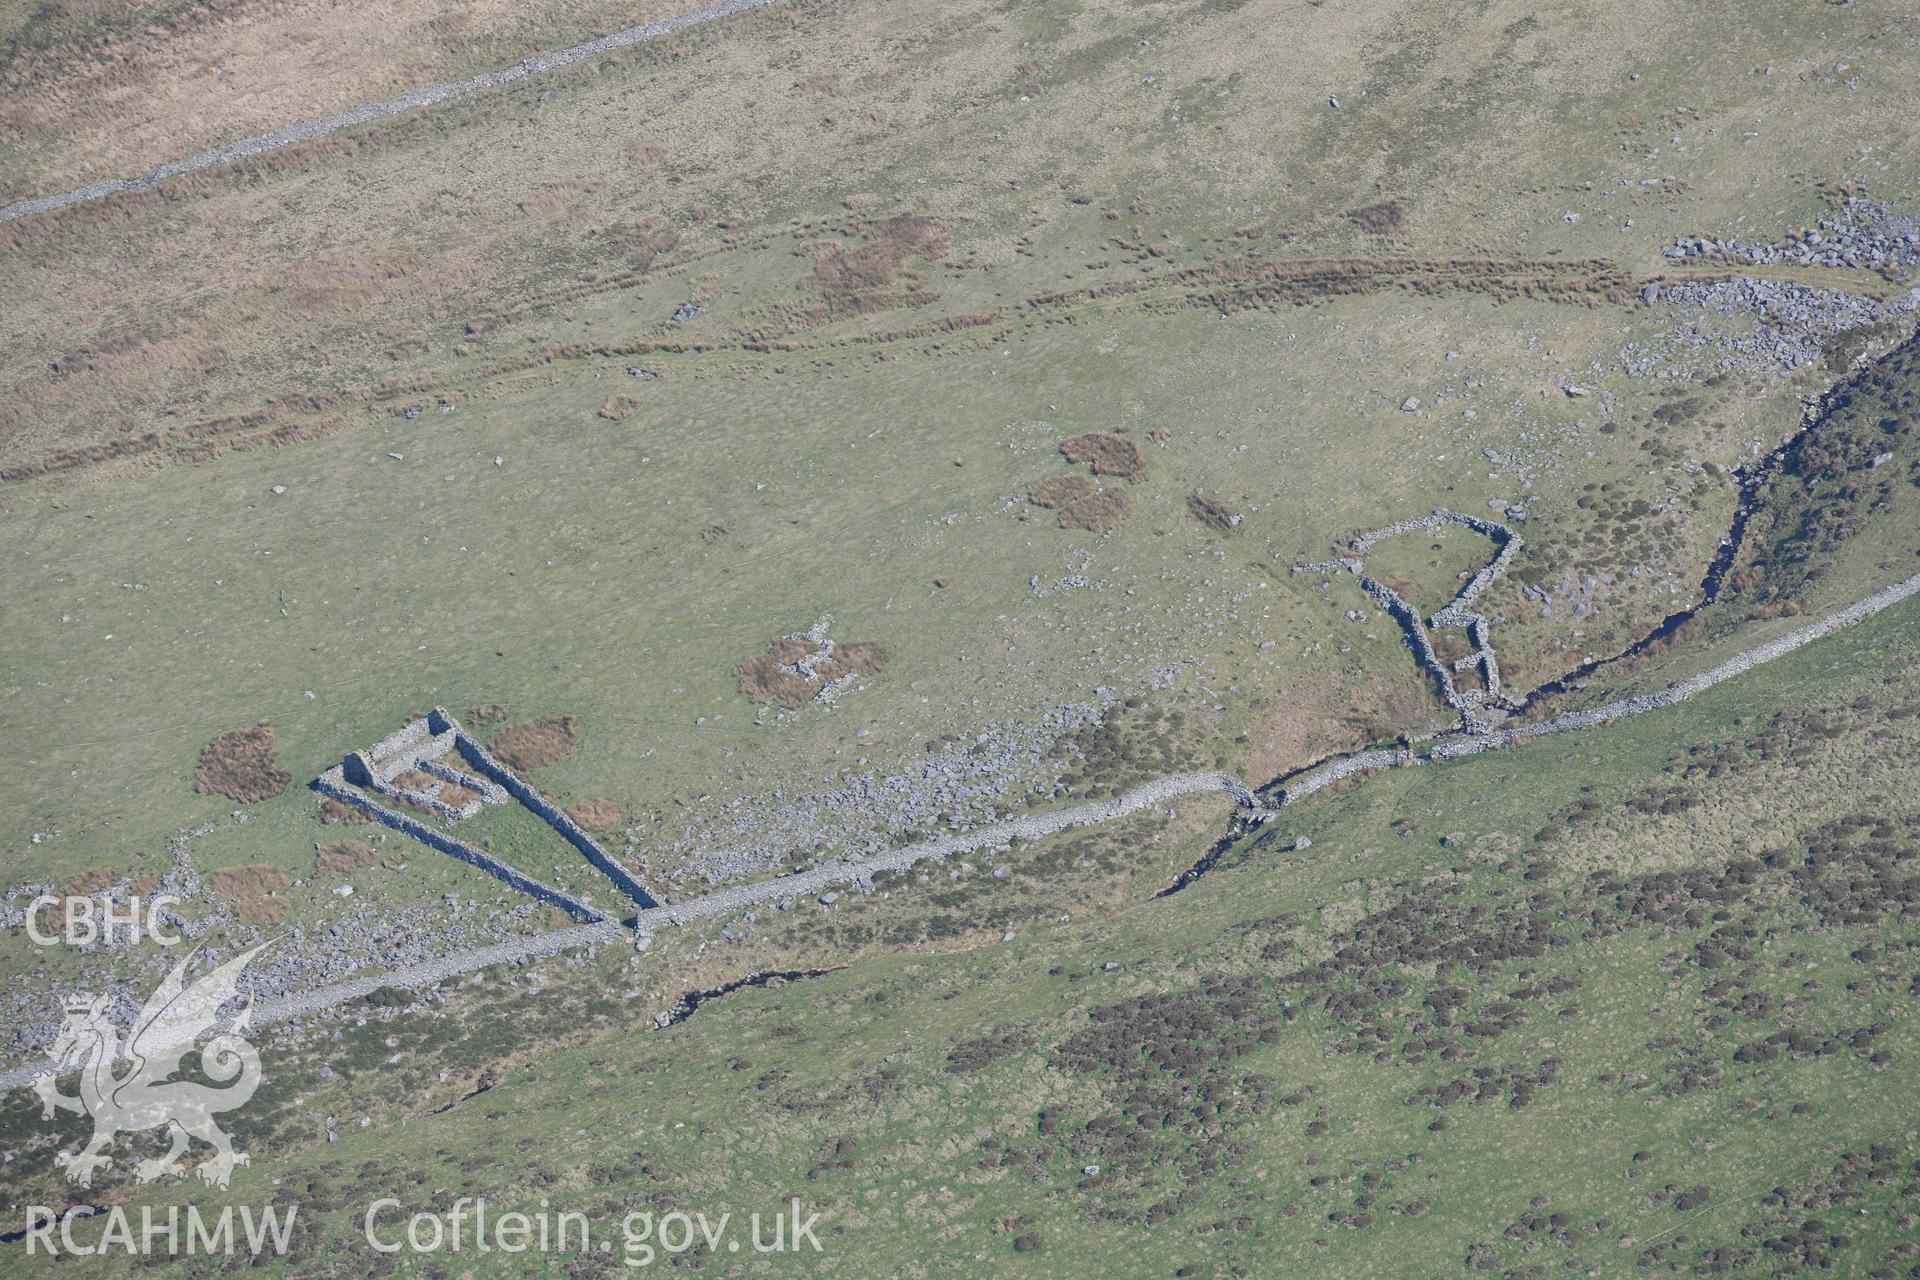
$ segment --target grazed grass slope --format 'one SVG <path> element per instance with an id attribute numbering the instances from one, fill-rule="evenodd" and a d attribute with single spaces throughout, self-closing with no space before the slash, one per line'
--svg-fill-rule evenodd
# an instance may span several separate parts
<path id="1" fill-rule="evenodd" d="M 1171 1275 L 1188 1266 L 1261 1275 L 1309 1266 L 1327 1275 L 1446 1274 L 1564 1263 L 1612 1274 L 1641 1260 L 1772 1275 L 1826 1256 L 1849 1275 L 1900 1262 L 1915 1216 L 1913 1106 L 1905 1065 L 1920 1046 L 1911 1004 L 1920 838 L 1909 804 L 1920 703 L 1912 607 L 1907 605 L 1689 704 L 1563 744 L 1378 781 L 1290 813 L 1314 844 L 1295 856 L 1267 837 L 1186 893 L 960 954 L 877 958 L 804 983 L 732 994 L 657 1035 L 618 1029 L 593 977 L 620 962 L 548 970 L 537 1001 L 517 977 L 450 994 L 442 1011 L 395 1012 L 289 1057 L 248 1137 L 273 1157 L 235 1181 L 239 1197 L 271 1195 L 266 1171 L 303 1195 L 311 1225 L 291 1274 L 384 1274 L 395 1264 L 359 1240 L 367 1187 L 425 1209 L 478 1193 L 499 1209 L 565 1201 L 610 1224 L 628 1209 L 766 1210 L 791 1187 L 823 1215 L 825 1253 L 771 1273 L 868 1275 L 985 1267 L 1001 1275 Z M 450 1110 L 404 1119 L 380 1060 L 397 1043 L 402 1074 L 429 1090 L 436 1069 L 518 1060 Z M 310 1146 L 316 1116 L 366 1110 L 375 1126 Z M 468 1258 L 474 1275 L 516 1273 L 505 1259 Z M 540 1041 L 565 1029 L 589 1043 L 552 1052 Z M 322 1086 L 307 1075 L 323 1061 L 345 1076 Z M 10 1129 L 28 1124 L 18 1099 L 6 1104 Z"/>

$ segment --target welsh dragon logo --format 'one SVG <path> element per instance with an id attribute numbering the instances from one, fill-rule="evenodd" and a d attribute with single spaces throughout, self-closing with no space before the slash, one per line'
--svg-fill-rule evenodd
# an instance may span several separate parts
<path id="1" fill-rule="evenodd" d="M 125 1039 L 107 1014 L 108 996 L 76 995 L 65 1000 L 66 1022 L 51 1051 L 55 1070 L 34 1080 L 44 1120 L 63 1110 L 92 1116 L 96 1129 L 80 1153 L 62 1152 L 55 1158 L 71 1183 L 90 1187 L 95 1171 L 111 1163 L 106 1147 L 121 1133 L 167 1128 L 172 1146 L 162 1157 L 137 1161 L 134 1172 L 141 1183 L 181 1173 L 181 1159 L 194 1138 L 213 1146 L 215 1155 L 197 1169 L 207 1184 L 225 1189 L 235 1166 L 250 1163 L 216 1122 L 215 1115 L 246 1104 L 262 1080 L 259 1053 L 242 1037 L 252 1018 L 250 1001 L 224 1030 L 199 1047 L 202 1072 L 225 1088 L 168 1079 L 204 1033 L 218 1031 L 221 1008 L 236 997 L 240 974 L 268 943 L 252 948 L 189 984 L 185 973 L 191 954 L 176 965 L 144 1004 Z M 78 1069 L 78 1096 L 59 1093 L 55 1076 Z"/>

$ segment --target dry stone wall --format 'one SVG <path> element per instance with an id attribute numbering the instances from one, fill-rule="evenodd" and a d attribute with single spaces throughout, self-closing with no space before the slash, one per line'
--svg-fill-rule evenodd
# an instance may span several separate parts
<path id="1" fill-rule="evenodd" d="M 1675 704 L 1834 633 L 1920 593 L 1920 574 L 1916 574 L 1830 615 L 1746 651 L 1711 668 L 1657 692 L 1622 698 L 1595 708 L 1569 713 L 1538 724 L 1482 732 L 1441 742 L 1422 755 L 1408 748 L 1367 752 L 1327 762 L 1284 781 L 1278 789 L 1278 805 L 1290 805 L 1335 782 L 1380 768 L 1416 765 L 1465 757 L 1541 736 L 1589 728 Z"/>
<path id="2" fill-rule="evenodd" d="M 514 799 L 542 818 L 574 846 L 624 894 L 643 910 L 660 906 L 659 900 L 570 817 L 495 758 L 485 747 L 459 726 L 445 710 L 436 707 L 428 716 L 428 725 L 437 733 L 453 733 L 459 753 L 485 778 L 495 783 Z"/>
<path id="3" fill-rule="evenodd" d="M 566 912 L 575 919 L 585 922 L 606 921 L 605 914 L 534 878 L 488 853 L 375 801 L 362 789 L 350 783 L 342 766 L 336 766 L 322 774 L 313 785 L 321 793 L 356 807 L 384 825 L 428 846 L 484 871 L 519 891 Z"/>
<path id="4" fill-rule="evenodd" d="M 1357 554 L 1294 567 L 1294 573 L 1352 572 L 1367 595 L 1396 620 L 1419 665 L 1433 677 L 1445 701 L 1461 715 L 1462 727 L 1474 733 L 1489 729 L 1485 708 L 1519 709 L 1504 693 L 1488 620 L 1469 606 L 1505 570 L 1524 542 L 1517 533 L 1502 523 L 1441 508 L 1426 516 L 1406 520 L 1357 536 L 1348 546 L 1359 554 L 1384 539 L 1423 530 L 1459 525 L 1481 534 L 1497 544 L 1500 551 L 1444 606 L 1424 622 L 1416 609 L 1389 587 L 1366 574 Z M 1447 626 L 1465 628 L 1475 646 L 1475 652 L 1448 668 L 1435 651 L 1428 628 Z M 1459 690 L 1452 673 L 1479 667 L 1486 690 Z"/>
<path id="5" fill-rule="evenodd" d="M 332 133 L 416 109 L 476 94 L 695 26 L 759 7 L 772 0 L 724 0 L 701 9 L 638 26 L 565 49 L 542 54 L 505 68 L 463 81 L 434 84 L 384 101 L 359 105 L 325 118 L 226 143 L 162 165 L 134 179 L 107 179 L 62 193 L 29 198 L 0 207 L 0 223 L 114 195 L 139 191 L 169 179 L 323 137 Z"/>

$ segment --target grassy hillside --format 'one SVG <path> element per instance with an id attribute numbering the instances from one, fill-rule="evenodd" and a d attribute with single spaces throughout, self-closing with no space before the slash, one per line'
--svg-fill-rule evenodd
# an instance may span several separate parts
<path id="1" fill-rule="evenodd" d="M 1262 787 L 1327 756 L 1458 728 L 1394 621 L 1348 574 L 1294 571 L 1436 507 L 1504 521 L 1525 545 L 1481 599 L 1510 692 L 1586 673 L 1524 713 L 1537 718 L 1668 685 L 1920 570 L 1919 303 L 1914 23 L 1880 5 L 1771 0 L 1741 6 L 1185 3 L 781 2 L 563 71 L 0 229 L 0 849 L 5 1068 L 45 1053 L 68 990 L 145 994 L 170 953 L 37 946 L 19 912 L 42 891 L 101 896 L 190 882 L 184 912 L 222 954 L 278 936 L 265 986 L 277 996 L 561 927 L 559 912 L 316 796 L 312 779 L 435 705 L 451 710 L 669 901 L 1217 768 Z M 385 1273 L 356 1225 L 367 1201 L 767 1212 L 798 1192 L 832 1233 L 820 1257 L 680 1259 L 745 1275 L 1330 1275 L 1913 1272 L 1913 749 L 1920 685 L 1911 602 L 1659 715 L 1333 789 L 1247 830 L 1217 794 L 677 930 L 371 999 L 259 1035 L 268 1081 L 234 1126 L 255 1159 L 225 1196 L 135 1184 L 126 1159 L 86 1194 L 101 1204 L 303 1200 L 295 1274 Z M 0 199 L 53 190 L 667 13 L 591 5 L 337 6 L 0 4 Z M 1494 553 L 1487 537 L 1452 527 L 1370 547 L 1366 569 L 1430 613 Z M 0 1102 L 0 1201 L 67 1204 L 53 1156 L 85 1133 L 16 1092 Z M 521 871 L 606 905 L 606 882 L 527 810 L 493 807 L 458 831 Z M 831 639 L 846 662 L 824 696 L 798 662 Z M 1732 529 L 1721 600 L 1680 623 Z M 508 1258 L 462 1258 L 419 1274 L 522 1274 Z M 569 1273 L 622 1270 L 618 1248 Z"/>
<path id="2" fill-rule="evenodd" d="M 755 1262 L 769 1274 L 1116 1274 L 1443 1274 L 1544 1265 L 1616 1274 L 1640 1260 L 1777 1275 L 1830 1258 L 1841 1275 L 1903 1269 L 1914 1218 L 1912 931 L 1916 829 L 1906 806 L 1920 702 L 1910 605 L 1683 706 L 1559 744 L 1380 779 L 1347 795 L 1317 798 L 1188 889 L 971 949 L 872 958 L 825 976 L 720 997 L 667 1031 L 619 1030 L 622 957 L 486 977 L 405 1009 L 370 1007 L 340 1042 L 309 1038 L 277 1045 L 285 1066 L 245 1129 L 258 1154 L 227 1199 L 299 1198 L 312 1233 L 290 1274 L 384 1274 L 395 1264 L 363 1243 L 359 1221 L 376 1193 L 443 1213 L 457 1195 L 483 1195 L 501 1212 L 552 1201 L 613 1227 L 628 1210 L 768 1212 L 791 1193 L 822 1214 L 822 1255 Z M 463 1259 L 471 1274 L 521 1274 L 508 1260 Z M 395 1102 L 395 1073 L 426 1090 L 416 1104 Z M 40 1130 L 15 1098 L 8 1128 Z M 547 1035 L 591 1037 L 577 1048 L 542 1047 Z M 619 1255 L 567 1264 L 611 1274 Z M 340 1128 L 337 1144 L 315 1140 L 322 1115 Z"/>

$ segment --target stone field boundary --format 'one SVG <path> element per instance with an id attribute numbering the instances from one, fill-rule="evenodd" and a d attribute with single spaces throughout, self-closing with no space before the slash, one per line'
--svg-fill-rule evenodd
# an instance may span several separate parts
<path id="1" fill-rule="evenodd" d="M 729 887 L 688 901 L 641 911 L 629 926 L 607 920 L 495 945 L 458 951 L 430 961 L 257 1003 L 251 1012 L 254 1025 L 272 1024 L 315 1014 L 364 997 L 384 986 L 420 988 L 496 965 L 524 963 L 576 948 L 620 944 L 646 947 L 655 928 L 731 913 L 759 903 L 815 894 L 844 883 L 870 889 L 874 872 L 906 870 L 920 861 L 1009 845 L 1014 839 L 1033 840 L 1070 829 L 1114 820 L 1189 794 L 1217 791 L 1234 798 L 1247 818 L 1257 823 L 1274 817 L 1279 807 L 1264 807 L 1247 784 L 1223 773 L 1195 772 L 1158 779 L 1107 800 L 921 841 L 877 858 L 825 866 L 758 883 Z M 1629 697 L 1530 726 L 1446 740 L 1422 754 L 1404 748 L 1361 753 L 1313 767 L 1278 784 L 1278 806 L 1289 806 L 1336 782 L 1384 768 L 1420 765 L 1467 756 L 1540 736 L 1588 728 L 1670 706 L 1868 618 L 1920 593 L 1918 573 L 1833 613 L 1759 645 L 1658 692 Z M 0 1071 L 0 1091 L 26 1087 L 54 1065 L 43 1060 Z"/>
<path id="2" fill-rule="evenodd" d="M 218 145 L 163 165 L 133 179 L 103 179 L 66 192 L 27 198 L 0 207 L 1 223 L 119 194 L 139 191 L 169 179 L 319 138 L 338 131 L 432 105 L 466 97 L 770 4 L 775 0 L 722 0 L 700 9 L 616 32 L 572 47 L 538 55 L 505 68 L 460 81 L 430 85 L 387 100 L 358 105 L 326 117 Z"/>

